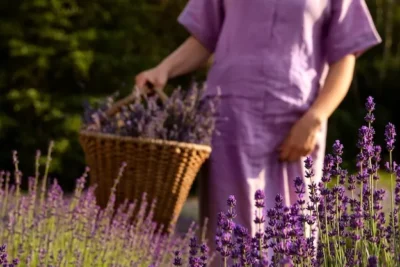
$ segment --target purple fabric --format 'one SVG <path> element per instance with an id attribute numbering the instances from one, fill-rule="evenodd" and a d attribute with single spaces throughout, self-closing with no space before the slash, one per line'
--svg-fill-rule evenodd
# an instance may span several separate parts
<path id="1" fill-rule="evenodd" d="M 200 217 L 209 219 L 207 230 L 207 238 L 212 249 L 216 249 L 214 242 L 216 222 L 218 212 L 227 210 L 226 201 L 229 195 L 235 195 L 237 199 L 237 210 L 238 216 L 234 221 L 249 228 L 254 237 L 255 229 L 253 221 L 255 217 L 254 200 L 254 194 L 257 189 L 264 189 L 266 197 L 266 209 L 274 208 L 274 199 L 277 194 L 281 194 L 284 198 L 284 203 L 288 205 L 293 204 L 297 198 L 294 189 L 293 181 L 296 176 L 304 177 L 304 158 L 296 162 L 286 163 L 278 161 L 277 149 L 294 123 L 298 120 L 301 114 L 291 114 L 279 116 L 270 113 L 268 107 L 272 103 L 281 101 L 266 94 L 262 97 L 257 98 L 230 96 L 223 96 L 221 102 L 218 126 L 218 132 L 214 137 L 212 157 L 207 165 L 207 172 L 200 180 Z M 315 178 L 316 184 L 321 179 L 323 159 L 325 151 L 326 127 L 326 122 L 319 133 L 317 145 L 311 156 L 314 160 Z M 217 262 L 210 266 L 219 266 Z M 271 251 L 268 256 L 273 256 Z M 305 180 L 307 186 L 309 181 Z"/>
<path id="2" fill-rule="evenodd" d="M 249 1 L 241 0 L 189 0 L 187 6 L 179 17 L 178 21 L 214 54 L 214 63 L 210 70 L 207 82 L 210 94 L 216 93 L 216 87 L 221 87 L 223 94 L 243 96 L 257 96 L 263 92 L 268 92 L 282 100 L 282 109 L 289 111 L 295 109 L 306 110 L 314 100 L 320 88 L 324 81 L 328 63 L 332 63 L 349 53 L 359 54 L 381 41 L 372 22 L 370 15 L 364 0 L 253 0 Z"/>
<path id="3" fill-rule="evenodd" d="M 358 56 L 368 48 L 376 44 L 380 39 L 373 23 L 371 16 L 369 15 L 368 8 L 364 0 L 335 0 L 332 9 L 332 15 L 328 25 L 328 34 L 324 40 L 326 59 L 330 64 L 335 62 L 347 54 L 353 53 Z"/>
<path id="4" fill-rule="evenodd" d="M 285 197 L 287 204 L 293 203 L 295 197 L 292 182 L 295 177 L 304 175 L 302 160 L 294 163 L 282 163 L 278 161 L 277 147 L 287 135 L 293 124 L 312 104 L 325 80 L 329 64 L 333 64 L 348 53 L 358 55 L 381 41 L 374 26 L 364 0 L 190 0 L 178 19 L 180 23 L 208 49 L 214 53 L 214 61 L 207 78 L 208 94 L 215 94 L 219 86 L 222 90 L 221 116 L 229 119 L 218 122 L 217 129 L 222 135 L 214 137 L 212 154 L 209 164 L 209 174 L 201 179 L 202 188 L 201 192 L 202 218 L 209 217 L 210 221 L 208 236 L 213 241 L 217 213 L 226 209 L 226 200 L 229 194 L 237 195 L 238 203 L 238 222 L 254 231 L 253 217 L 253 197 L 256 189 L 265 189 L 267 198 L 267 207 L 272 207 L 275 194 L 280 193 Z M 320 179 L 325 146 L 326 124 L 320 134 L 316 150 L 312 153 L 315 163 L 315 171 Z"/>
<path id="5" fill-rule="evenodd" d="M 193 35 L 210 51 L 214 52 L 220 33 L 224 19 L 224 12 L 221 0 L 201 0 L 199 1 L 191 1 L 178 19 L 178 21 L 186 27 L 192 35 Z"/>

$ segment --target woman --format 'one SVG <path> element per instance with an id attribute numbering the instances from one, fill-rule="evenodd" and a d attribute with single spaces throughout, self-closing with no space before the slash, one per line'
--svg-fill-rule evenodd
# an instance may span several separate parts
<path id="1" fill-rule="evenodd" d="M 314 161 L 315 179 L 320 179 L 325 149 L 327 120 L 345 97 L 352 80 L 356 57 L 381 41 L 375 28 L 364 0 L 190 0 L 178 20 L 192 35 L 174 52 L 154 68 L 141 73 L 136 78 L 137 87 L 143 87 L 148 82 L 160 88 L 164 87 L 168 79 L 196 70 L 214 54 L 214 61 L 207 79 L 207 95 L 217 94 L 217 87 L 222 88 L 221 116 L 229 118 L 218 123 L 217 130 L 221 133 L 214 138 L 208 176 L 202 179 L 201 206 L 201 219 L 209 217 L 208 239 L 214 241 L 217 213 L 226 210 L 226 200 L 231 193 L 237 197 L 237 222 L 249 228 L 255 234 L 253 197 L 256 189 L 265 189 L 267 209 L 273 207 L 276 194 L 281 193 L 287 206 L 296 200 L 292 181 L 297 176 L 304 176 L 303 160 L 305 156 L 311 155 Z"/>

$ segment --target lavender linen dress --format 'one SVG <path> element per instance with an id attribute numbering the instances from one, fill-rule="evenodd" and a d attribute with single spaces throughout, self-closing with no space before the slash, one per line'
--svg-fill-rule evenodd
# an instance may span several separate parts
<path id="1" fill-rule="evenodd" d="M 326 77 L 328 66 L 348 54 L 358 55 L 381 41 L 364 0 L 190 0 L 178 21 L 210 51 L 214 53 L 214 63 L 208 75 L 208 94 L 215 94 L 218 86 L 222 89 L 221 116 L 229 119 L 218 123 L 217 130 L 221 133 L 213 139 L 213 150 L 210 162 L 208 175 L 202 178 L 201 203 L 202 218 L 209 217 L 208 237 L 213 244 L 217 213 L 226 210 L 226 201 L 229 195 L 235 195 L 238 203 L 237 222 L 251 229 L 255 233 L 253 222 L 255 212 L 253 199 L 256 189 L 265 189 L 267 209 L 273 207 L 276 194 L 281 193 L 287 206 L 296 200 L 293 183 L 294 177 L 304 175 L 303 159 L 293 163 L 283 163 L 278 161 L 277 148 L 286 136 L 293 125 L 315 100 Z M 326 122 L 318 138 L 318 143 L 312 154 L 316 176 L 320 180 L 326 139 Z"/>

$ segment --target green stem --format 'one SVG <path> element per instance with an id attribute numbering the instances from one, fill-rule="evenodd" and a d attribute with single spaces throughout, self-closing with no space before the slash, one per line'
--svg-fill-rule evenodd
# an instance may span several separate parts
<path id="1" fill-rule="evenodd" d="M 325 236 L 327 249 L 328 251 L 328 253 L 329 263 L 332 255 L 331 254 L 329 240 L 329 229 L 327 215 L 327 204 L 326 197 L 324 197 L 325 201 L 324 209 L 325 211 L 325 215 L 324 213 L 325 218 L 325 222 L 326 232 Z"/>
<path id="2" fill-rule="evenodd" d="M 370 199 L 369 203 L 370 209 L 370 223 L 371 231 L 374 238 L 376 235 L 376 224 L 374 221 L 374 211 L 373 207 L 374 199 L 374 190 L 373 175 L 371 174 L 369 178 L 370 188 Z M 372 161 L 371 156 L 368 160 L 369 168 L 372 168 Z M 371 122 L 369 122 L 368 126 L 371 130 Z M 374 246 L 375 248 L 376 251 L 376 246 Z"/>
<path id="3" fill-rule="evenodd" d="M 361 183 L 360 194 L 360 211 L 362 215 L 363 213 L 364 206 L 363 203 L 363 194 L 364 182 L 362 179 Z M 360 174 L 364 173 L 363 172 L 363 161 L 361 161 L 360 168 Z M 362 238 L 363 238 L 364 234 L 364 230 L 362 226 L 360 230 L 361 233 L 360 238 Z M 360 239 L 361 240 L 360 244 L 361 248 L 362 251 L 363 249 L 363 241 Z M 361 265 L 362 263 L 362 258 L 361 260 Z"/>
<path id="4" fill-rule="evenodd" d="M 338 260 L 339 262 L 341 261 L 341 257 L 340 253 L 337 253 L 339 248 L 340 248 L 340 223 L 341 213 L 339 209 L 339 197 L 337 193 L 336 196 L 336 219 L 337 225 L 336 223 L 337 231 L 337 237 L 335 241 L 336 245 L 335 246 L 335 253 L 336 265 L 338 265 Z M 339 182 L 340 178 L 339 171 L 339 163 L 338 165 L 337 163 L 336 168 L 338 172 L 336 184 L 339 188 Z"/>
<path id="5" fill-rule="evenodd" d="M 363 191 L 364 183 L 362 180 L 361 184 L 360 201 L 360 211 L 362 215 L 363 213 Z M 361 250 L 363 250 L 363 241 L 361 240 L 364 236 L 364 230 L 362 226 L 360 230 L 361 234 L 360 237 L 361 243 L 360 241 Z M 361 259 L 361 263 L 362 265 L 362 261 Z M 361 168 L 362 170 L 362 167 Z"/>
<path id="6" fill-rule="evenodd" d="M 48 176 L 49 171 L 50 167 L 51 159 L 51 155 L 54 144 L 54 142 L 50 142 L 48 150 L 47 158 L 45 167 L 45 171 L 41 187 L 40 202 L 40 207 L 42 208 L 43 206 L 45 195 L 46 188 Z"/>
<path id="7" fill-rule="evenodd" d="M 392 151 L 389 151 L 389 155 L 390 159 L 389 160 L 390 168 L 390 172 L 391 194 L 391 203 L 392 221 L 392 227 L 394 235 L 393 242 L 393 249 L 397 248 L 396 247 L 396 233 L 394 215 L 395 217 L 394 210 L 394 183 L 393 168 Z"/>
<path id="8" fill-rule="evenodd" d="M 259 245 L 259 256 L 261 260 L 262 257 L 262 235 L 260 234 L 258 245 Z M 260 219 L 262 216 L 262 208 L 259 208 L 257 212 Z M 259 228 L 256 230 L 260 233 L 262 233 L 262 228 L 263 228 L 261 224 L 259 224 L 257 228 Z"/>

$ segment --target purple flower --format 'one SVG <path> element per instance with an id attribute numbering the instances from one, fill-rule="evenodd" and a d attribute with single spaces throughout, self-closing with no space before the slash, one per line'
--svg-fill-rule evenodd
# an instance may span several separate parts
<path id="1" fill-rule="evenodd" d="M 265 201 L 264 203 L 265 197 L 265 195 L 263 191 L 261 190 L 257 190 L 255 194 L 255 203 L 256 201 L 255 206 L 258 208 L 264 208 L 265 206 Z"/>
<path id="2" fill-rule="evenodd" d="M 191 257 L 189 260 L 189 266 L 192 267 L 202 267 L 202 262 L 200 258 L 198 257 Z"/>
<path id="3" fill-rule="evenodd" d="M 240 225 L 236 225 L 234 229 L 234 233 L 236 237 L 243 241 L 247 236 L 248 238 L 248 229 Z"/>
<path id="4" fill-rule="evenodd" d="M 311 157 L 310 156 L 306 157 L 306 158 L 304 162 L 304 165 L 306 169 L 305 177 L 308 178 L 312 178 L 314 175 L 313 165 L 313 161 Z"/>
<path id="5" fill-rule="evenodd" d="M 88 103 L 85 103 L 83 121 L 85 130 L 111 134 L 125 136 L 150 138 L 155 139 L 164 139 L 184 142 L 210 145 L 215 126 L 217 111 L 219 104 L 219 95 L 212 97 L 204 97 L 205 86 L 200 87 L 195 84 L 187 91 L 179 89 L 175 90 L 166 102 L 162 106 L 157 103 L 158 97 L 146 98 L 145 103 L 142 103 L 139 91 L 134 91 L 135 102 L 128 106 L 123 107 L 120 112 L 112 116 L 106 116 L 106 112 L 114 103 L 116 96 L 107 97 L 96 108 L 92 108 Z"/>
<path id="6" fill-rule="evenodd" d="M 305 203 L 305 199 L 303 198 L 306 191 L 305 185 L 303 179 L 299 176 L 295 178 L 294 184 L 295 188 L 295 192 L 298 196 L 297 203 L 301 206 L 303 206 Z"/>
<path id="7" fill-rule="evenodd" d="M 394 146 L 396 134 L 395 127 L 392 123 L 390 123 L 386 126 L 385 131 L 385 136 L 386 146 L 387 150 L 391 152 L 392 151 L 394 150 Z"/>
<path id="8" fill-rule="evenodd" d="M 390 173 L 395 173 L 397 169 L 397 165 L 398 166 L 396 162 L 394 160 L 391 165 L 389 161 L 388 161 L 384 163 L 386 164 L 384 165 L 387 172 Z"/>
<path id="9" fill-rule="evenodd" d="M 373 112 L 375 109 L 375 105 L 374 101 L 372 97 L 368 97 L 366 103 L 365 102 L 365 107 L 367 111 L 367 113 L 364 119 L 369 125 L 373 123 L 375 121 L 375 117 L 373 113 Z"/>
<path id="10" fill-rule="evenodd" d="M 369 146 L 373 145 L 372 144 L 373 136 L 374 132 L 373 128 L 370 128 L 366 126 L 362 126 L 359 130 L 359 136 L 358 147 L 365 150 L 369 150 Z"/>
<path id="11" fill-rule="evenodd" d="M 375 109 L 375 105 L 373 97 L 369 96 L 367 99 L 366 104 L 365 102 L 365 107 L 368 113 L 372 113 Z"/>
<path id="12" fill-rule="evenodd" d="M 197 238 L 196 237 L 192 237 L 191 239 L 190 237 L 190 246 L 189 244 L 190 250 L 190 255 L 192 256 L 196 256 L 198 252 Z"/>
<path id="13" fill-rule="evenodd" d="M 333 154 L 336 156 L 342 156 L 343 152 L 343 146 L 340 142 L 339 140 L 336 140 L 333 146 Z"/>
<path id="14" fill-rule="evenodd" d="M 371 124 L 375 121 L 375 117 L 373 113 L 369 113 L 364 117 L 365 121 L 369 124 Z"/>
<path id="15" fill-rule="evenodd" d="M 254 223 L 259 224 L 263 224 L 265 222 L 265 218 L 263 214 L 258 214 L 258 213 L 256 210 L 255 216 Z"/>
<path id="16" fill-rule="evenodd" d="M 19 259 L 13 259 L 10 264 L 8 258 L 8 257 L 6 249 L 6 245 L 1 245 L 0 248 L 0 264 L 2 264 L 2 266 L 11 267 L 17 266 L 19 263 Z"/>
<path id="17" fill-rule="evenodd" d="M 368 259 L 368 267 L 377 267 L 378 265 L 378 260 L 376 256 L 370 256 Z"/>
<path id="18" fill-rule="evenodd" d="M 335 164 L 335 160 L 333 156 L 329 154 L 327 154 L 324 159 L 323 172 L 322 181 L 325 183 L 330 182 L 333 170 L 333 168 Z"/>
<path id="19" fill-rule="evenodd" d="M 232 195 L 231 194 L 228 198 L 227 203 L 228 207 L 232 208 L 236 207 L 236 200 L 234 196 Z"/>
<path id="20" fill-rule="evenodd" d="M 265 195 L 263 191 L 261 190 L 257 190 L 255 194 L 255 200 L 263 200 L 265 199 Z"/>
<path id="21" fill-rule="evenodd" d="M 200 247 L 200 251 L 203 255 L 207 255 L 209 252 L 209 248 L 206 244 L 202 244 Z"/>

